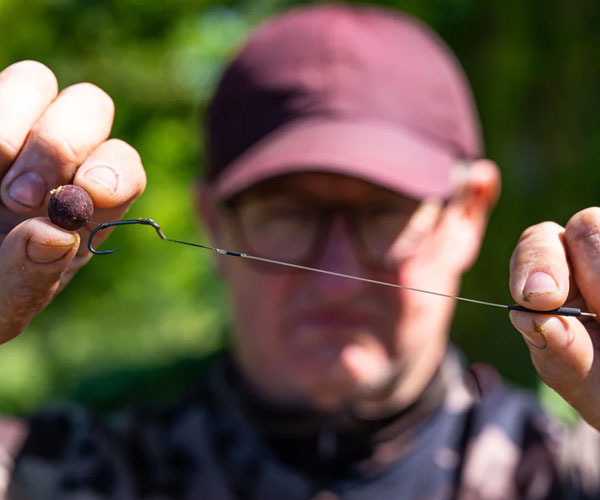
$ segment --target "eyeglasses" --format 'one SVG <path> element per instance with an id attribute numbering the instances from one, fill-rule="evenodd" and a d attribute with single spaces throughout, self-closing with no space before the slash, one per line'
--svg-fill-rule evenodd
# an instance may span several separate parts
<path id="1" fill-rule="evenodd" d="M 346 229 L 351 238 L 353 248 L 362 264 L 369 267 L 384 268 L 396 261 L 412 254 L 424 236 L 433 227 L 442 204 L 438 201 L 418 201 L 391 194 L 360 205 L 329 204 L 302 193 L 289 192 L 273 195 L 240 197 L 227 204 L 240 240 L 239 244 L 244 246 L 248 252 L 264 258 L 283 261 L 299 265 L 314 265 L 320 256 L 334 221 L 339 217 L 344 217 Z"/>

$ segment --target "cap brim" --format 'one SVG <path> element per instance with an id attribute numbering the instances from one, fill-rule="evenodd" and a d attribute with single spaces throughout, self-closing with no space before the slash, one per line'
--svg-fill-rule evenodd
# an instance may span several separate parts
<path id="1" fill-rule="evenodd" d="M 213 184 L 217 198 L 225 199 L 261 181 L 287 174 L 305 172 L 326 172 L 352 176 L 416 198 L 435 197 L 446 198 L 451 194 L 453 187 L 452 172 L 460 160 L 440 142 L 387 122 L 367 120 L 322 118 L 297 119 L 271 133 L 249 149 L 223 171 Z"/>

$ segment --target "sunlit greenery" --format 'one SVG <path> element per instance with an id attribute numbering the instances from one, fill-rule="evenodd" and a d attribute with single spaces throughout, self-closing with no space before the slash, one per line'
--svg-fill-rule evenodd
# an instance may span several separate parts
<path id="1" fill-rule="evenodd" d="M 600 142 L 600 66 L 598 62 L 600 8 L 596 2 L 544 2 L 452 0 L 379 2 L 409 11 L 434 27 L 458 54 L 473 85 L 484 126 L 488 155 L 502 165 L 505 189 L 492 219 L 480 260 L 464 282 L 463 295 L 499 302 L 511 301 L 507 288 L 509 255 L 519 234 L 527 225 L 550 218 L 564 224 L 572 212 L 598 202 Z M 21 59 L 39 59 L 54 70 L 62 87 L 80 81 L 93 81 L 112 95 L 117 109 L 113 136 L 127 140 L 140 151 L 148 174 L 148 189 L 129 214 L 156 218 L 170 236 L 200 241 L 204 238 L 194 216 L 193 184 L 202 168 L 202 113 L 224 63 L 250 29 L 268 15 L 300 2 L 274 0 L 227 1 L 175 0 L 160 2 L 137 0 L 0 0 L 0 68 Z M 203 251 L 163 243 L 147 228 L 133 227 L 115 232 L 106 243 L 122 251 L 112 256 L 95 258 L 43 314 L 36 319 L 25 334 L 0 349 L 0 410 L 16 413 L 27 411 L 51 398 L 70 397 L 104 409 L 141 396 L 162 396 L 194 377 L 196 361 L 223 345 L 228 303 L 213 269 L 212 256 Z M 471 360 L 493 362 L 508 379 L 533 388 L 537 383 L 525 347 L 503 311 L 461 303 L 452 336 Z"/>

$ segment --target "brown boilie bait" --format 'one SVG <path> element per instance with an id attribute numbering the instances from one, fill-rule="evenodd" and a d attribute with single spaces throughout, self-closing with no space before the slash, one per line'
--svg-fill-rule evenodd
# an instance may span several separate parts
<path id="1" fill-rule="evenodd" d="M 92 217 L 94 209 L 92 200 L 88 193 L 82 188 L 75 185 L 63 185 L 51 191 L 47 209 L 49 218 L 53 223 L 62 228 L 68 230 L 75 230 L 80 228 L 90 221 Z"/>

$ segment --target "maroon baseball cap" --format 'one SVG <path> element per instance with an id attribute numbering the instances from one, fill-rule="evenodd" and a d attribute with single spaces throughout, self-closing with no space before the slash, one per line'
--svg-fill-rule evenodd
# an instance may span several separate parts
<path id="1" fill-rule="evenodd" d="M 227 198 L 263 180 L 296 172 L 330 172 L 352 176 L 418 198 L 430 196 L 446 197 L 452 193 L 454 168 L 463 161 L 482 156 L 480 126 L 469 85 L 455 56 L 437 35 L 415 18 L 379 8 L 321 4 L 293 9 L 259 27 L 225 70 L 208 110 L 206 176 L 218 198 Z"/>

